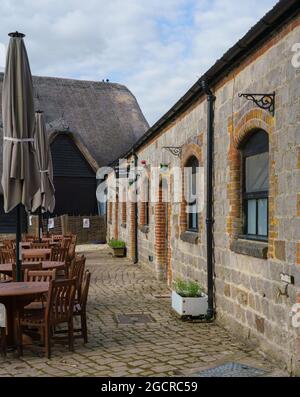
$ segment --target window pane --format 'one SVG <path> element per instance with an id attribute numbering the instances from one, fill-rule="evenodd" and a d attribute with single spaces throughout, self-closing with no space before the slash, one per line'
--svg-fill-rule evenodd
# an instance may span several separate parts
<path id="1" fill-rule="evenodd" d="M 188 207 L 189 211 L 189 217 L 188 215 L 189 222 L 189 226 L 188 224 L 189 229 L 193 230 L 197 230 L 198 228 L 198 222 L 197 205 L 195 204 L 193 205 L 191 205 Z"/>
<path id="2" fill-rule="evenodd" d="M 257 155 L 246 158 L 246 193 L 250 193 L 262 191 L 269 191 L 269 153 L 263 153 Z"/>
<path id="3" fill-rule="evenodd" d="M 268 200 L 266 199 L 261 199 L 263 200 L 258 200 L 258 234 L 261 236 L 267 236 L 268 234 Z"/>
<path id="4" fill-rule="evenodd" d="M 249 200 L 247 204 L 248 205 L 247 218 L 247 234 L 254 235 L 256 235 L 256 200 Z"/>

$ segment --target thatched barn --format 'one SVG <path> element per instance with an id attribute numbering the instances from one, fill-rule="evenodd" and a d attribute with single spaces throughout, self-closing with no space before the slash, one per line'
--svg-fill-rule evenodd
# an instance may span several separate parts
<path id="1" fill-rule="evenodd" d="M 147 130 L 148 124 L 133 94 L 123 85 L 105 82 L 82 81 L 69 79 L 45 77 L 33 77 L 35 96 L 35 109 L 44 111 L 50 140 L 54 167 L 54 182 L 56 190 L 56 206 L 54 215 L 68 214 L 73 215 L 88 215 L 97 214 L 96 185 L 96 172 L 99 167 L 107 165 L 114 159 L 126 152 Z M 15 226 L 14 214 L 4 214 L 3 207 L 3 198 L 0 185 L 0 233 L 7 233 L 14 232 Z M 2 153 L 3 133 L 1 109 L 0 105 L 0 177 L 2 173 Z M 3 73 L 0 73 L 0 98 L 2 98 Z"/>

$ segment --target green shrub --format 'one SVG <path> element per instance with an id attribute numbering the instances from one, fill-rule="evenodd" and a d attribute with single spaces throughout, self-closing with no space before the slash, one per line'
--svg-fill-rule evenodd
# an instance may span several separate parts
<path id="1" fill-rule="evenodd" d="M 120 240 L 112 239 L 111 239 L 108 244 L 111 248 L 125 248 L 126 246 L 125 242 Z"/>
<path id="2" fill-rule="evenodd" d="M 193 281 L 190 281 L 178 279 L 173 283 L 174 289 L 179 296 L 186 298 L 191 298 L 202 297 L 203 295 L 203 289 L 197 282 Z"/>

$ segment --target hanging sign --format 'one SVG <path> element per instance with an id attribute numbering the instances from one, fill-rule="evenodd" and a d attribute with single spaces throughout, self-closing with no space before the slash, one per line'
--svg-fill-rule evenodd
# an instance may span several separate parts
<path id="1" fill-rule="evenodd" d="M 29 226 L 32 226 L 32 217 L 30 214 L 29 219 Z"/>
<path id="2" fill-rule="evenodd" d="M 83 228 L 85 229 L 89 229 L 90 227 L 90 219 L 86 218 L 84 218 L 83 221 Z"/>
<path id="3" fill-rule="evenodd" d="M 48 228 L 49 230 L 54 228 L 55 226 L 54 222 L 54 218 L 49 218 L 48 221 Z"/>

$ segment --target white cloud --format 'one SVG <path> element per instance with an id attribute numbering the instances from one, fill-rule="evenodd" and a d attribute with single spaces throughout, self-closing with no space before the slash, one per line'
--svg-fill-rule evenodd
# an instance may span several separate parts
<path id="1" fill-rule="evenodd" d="M 3 71 L 5 67 L 6 55 L 6 48 L 4 44 L 0 42 L 0 71 Z"/>
<path id="2" fill-rule="evenodd" d="M 129 0 L 37 0 L 1 0 L 0 29 L 0 42 L 7 44 L 7 32 L 17 30 L 26 32 L 26 44 L 33 74 L 100 80 L 107 78 L 125 84 L 135 94 L 148 121 L 152 123 L 165 113 L 205 71 L 267 11 L 275 4 L 277 0 L 246 0 L 238 2 L 234 0 Z M 0 43 L 0 68 L 3 63 L 3 44 Z"/>

